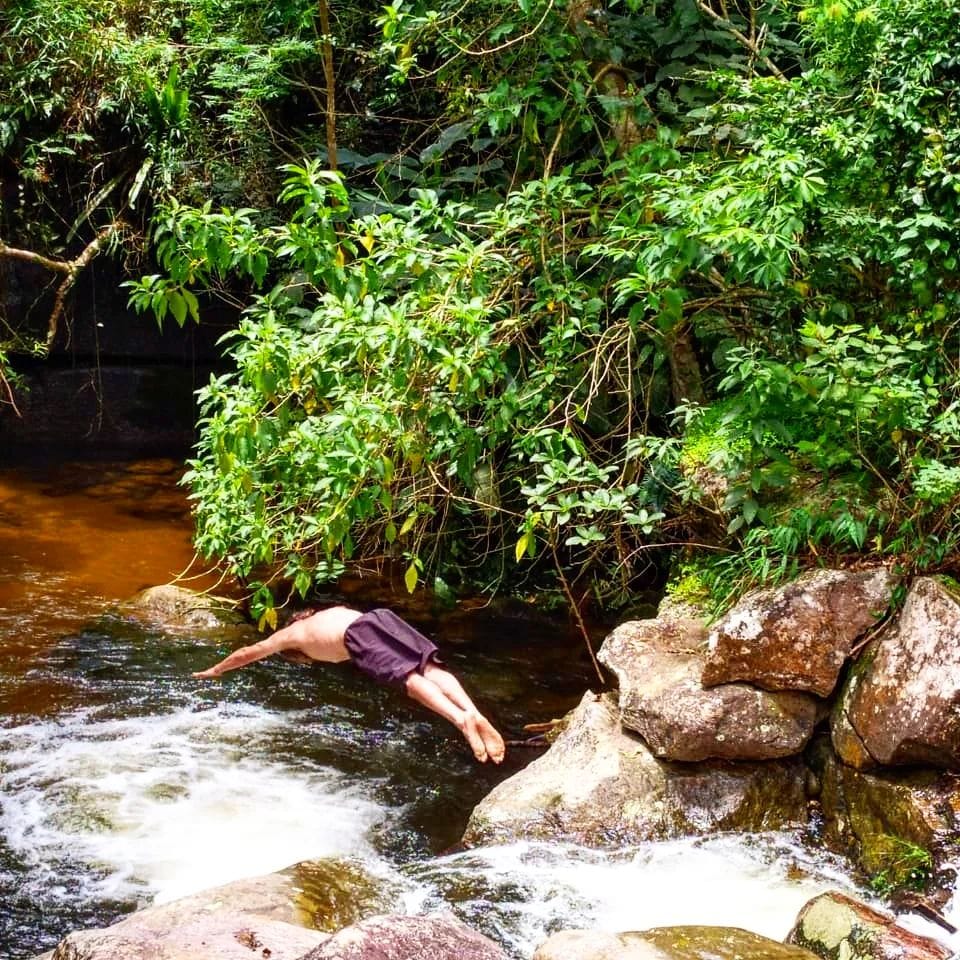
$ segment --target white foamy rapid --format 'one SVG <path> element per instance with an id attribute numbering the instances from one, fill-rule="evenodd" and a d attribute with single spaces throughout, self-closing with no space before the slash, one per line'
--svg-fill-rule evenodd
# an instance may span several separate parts
<path id="1" fill-rule="evenodd" d="M 609 853 L 567 845 L 519 843 L 469 851 L 426 864 L 418 871 L 420 881 L 433 888 L 433 894 L 409 905 L 408 909 L 430 905 L 449 891 L 470 890 L 459 909 L 466 920 L 507 945 L 517 956 L 528 956 L 551 931 L 562 928 L 588 927 L 612 931 L 641 930 L 658 926 L 696 924 L 737 926 L 781 941 L 788 934 L 802 905 L 827 889 L 857 893 L 838 862 L 820 852 L 814 857 L 784 834 L 695 838 L 653 843 Z"/>
<path id="2" fill-rule="evenodd" d="M 336 770 L 302 762 L 277 760 L 270 752 L 271 737 L 289 727 L 291 716 L 251 706 L 223 706 L 198 712 L 184 709 L 161 715 L 103 720 L 90 710 L 0 730 L 0 751 L 4 759 L 4 790 L 0 798 L 0 829 L 7 844 L 31 869 L 31 882 L 51 894 L 67 872 L 92 897 L 165 901 L 239 878 L 270 872 L 309 858 L 344 855 L 373 857 L 368 834 L 386 812 Z"/>

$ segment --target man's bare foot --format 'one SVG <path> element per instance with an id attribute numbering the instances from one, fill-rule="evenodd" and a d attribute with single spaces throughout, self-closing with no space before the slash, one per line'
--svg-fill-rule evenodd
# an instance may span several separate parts
<path id="1" fill-rule="evenodd" d="M 461 730 L 472 750 L 476 758 L 480 762 L 485 762 L 488 758 L 488 753 L 484 739 L 481 735 L 478 722 L 478 717 L 474 714 L 466 713 L 463 720 Z"/>
<path id="2" fill-rule="evenodd" d="M 502 737 L 486 717 L 481 714 L 476 714 L 477 726 L 488 756 L 496 764 L 502 763 L 505 755 L 505 744 Z"/>

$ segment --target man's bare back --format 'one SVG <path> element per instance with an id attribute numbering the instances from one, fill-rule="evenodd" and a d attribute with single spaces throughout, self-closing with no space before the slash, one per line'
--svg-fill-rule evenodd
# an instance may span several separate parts
<path id="1" fill-rule="evenodd" d="M 500 734 L 479 711 L 453 675 L 430 660 L 437 647 L 390 611 L 374 611 L 367 615 L 345 606 L 334 606 L 294 621 L 262 641 L 236 650 L 213 667 L 193 674 L 196 678 L 213 678 L 276 653 L 297 662 L 313 662 L 335 663 L 351 660 L 381 683 L 385 680 L 366 664 L 363 650 L 347 648 L 347 631 L 353 626 L 379 615 L 393 630 L 408 631 L 428 647 L 421 661 L 414 660 L 404 667 L 402 660 L 394 678 L 410 697 L 451 722 L 463 735 L 478 760 L 501 763 L 505 754 L 505 744 Z M 351 643 L 357 639 L 351 635 Z"/>
<path id="2" fill-rule="evenodd" d="M 335 606 L 315 613 L 303 619 L 298 620 L 283 629 L 289 632 L 289 639 L 294 642 L 297 650 L 307 656 L 310 660 L 328 663 L 342 662 L 351 659 L 344 640 L 347 629 L 361 616 L 359 611 L 343 606 Z"/>

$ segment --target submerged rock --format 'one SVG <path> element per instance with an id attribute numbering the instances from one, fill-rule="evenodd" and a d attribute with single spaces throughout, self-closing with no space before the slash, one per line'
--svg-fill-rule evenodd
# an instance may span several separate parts
<path id="1" fill-rule="evenodd" d="M 832 742 L 845 762 L 862 770 L 879 765 L 928 765 L 960 770 L 960 596 L 938 578 L 921 577 L 913 581 L 898 619 L 870 644 L 853 670 L 834 715 Z"/>
<path id="2" fill-rule="evenodd" d="M 538 947 L 532 960 L 814 960 L 814 955 L 799 946 L 785 944 L 739 928 L 711 926 L 671 926 L 636 932 L 613 933 L 593 930 L 564 930 L 553 935 Z"/>
<path id="3" fill-rule="evenodd" d="M 805 690 L 824 698 L 833 691 L 840 671 L 858 638 L 873 626 L 889 605 L 896 578 L 885 566 L 862 571 L 814 570 L 781 587 L 756 591 L 745 596 L 709 633 L 709 654 L 702 680 L 706 686 L 745 680 L 770 690 Z"/>
<path id="4" fill-rule="evenodd" d="M 194 636 L 198 634 L 223 636 L 227 634 L 238 639 L 247 635 L 254 637 L 256 632 L 253 626 L 228 603 L 219 598 L 171 584 L 145 588 L 117 607 L 121 615 L 142 621 L 172 634 Z"/>
<path id="5" fill-rule="evenodd" d="M 653 620 L 624 622 L 609 635 L 598 653 L 598 659 L 618 677 L 620 720 L 625 727 L 641 735 L 657 758 L 681 761 L 698 761 L 710 758 L 741 760 L 762 760 L 798 754 L 808 741 L 821 714 L 821 704 L 810 694 L 789 691 L 770 692 L 742 683 L 729 683 L 707 689 L 703 685 L 706 630 L 698 620 Z"/>
<path id="6" fill-rule="evenodd" d="M 331 936 L 317 928 L 328 929 L 359 921 L 377 911 L 390 899 L 389 886 L 366 873 L 356 861 L 332 859 L 299 863 L 281 872 L 231 883 L 162 905 L 144 908 L 103 929 L 71 932 L 56 946 L 51 960 L 250 960 L 255 956 L 272 960 L 297 960 Z"/>
<path id="7" fill-rule="evenodd" d="M 936 940 L 913 933 L 898 925 L 892 916 L 878 911 L 840 893 L 831 891 L 814 898 L 803 907 L 786 942 L 807 948 L 825 960 L 944 960 L 952 954 L 951 950 Z"/>
<path id="8" fill-rule="evenodd" d="M 304 956 L 301 960 L 507 960 L 507 956 L 496 943 L 462 923 L 450 913 L 421 916 L 382 916 L 372 917 L 342 930 Z"/>
<path id="9" fill-rule="evenodd" d="M 768 830 L 806 822 L 803 765 L 794 760 L 741 763 L 708 762 L 694 765 L 658 761 L 640 738 L 621 729 L 615 698 L 588 693 L 567 718 L 560 734 L 547 752 L 518 773 L 498 785 L 472 812 L 462 841 L 468 845 L 524 838 L 567 839 L 591 845 L 706 834 L 719 830 Z"/>
<path id="10" fill-rule="evenodd" d="M 367 917 L 388 912 L 395 903 L 399 892 L 391 883 L 369 873 L 360 861 L 343 858 L 328 858 L 301 862 L 281 872 L 281 876 L 289 877 L 292 883 L 293 899 L 298 919 L 303 925 L 319 930 L 333 932 Z"/>

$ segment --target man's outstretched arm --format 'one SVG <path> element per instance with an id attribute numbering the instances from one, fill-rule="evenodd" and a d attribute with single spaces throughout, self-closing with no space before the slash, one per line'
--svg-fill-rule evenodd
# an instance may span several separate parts
<path id="1" fill-rule="evenodd" d="M 239 648 L 210 668 L 191 674 L 195 678 L 204 679 L 215 678 L 226 672 L 243 667 L 248 664 L 265 658 L 295 645 L 295 637 L 290 629 L 284 628 L 265 639 L 256 643 Z"/>

